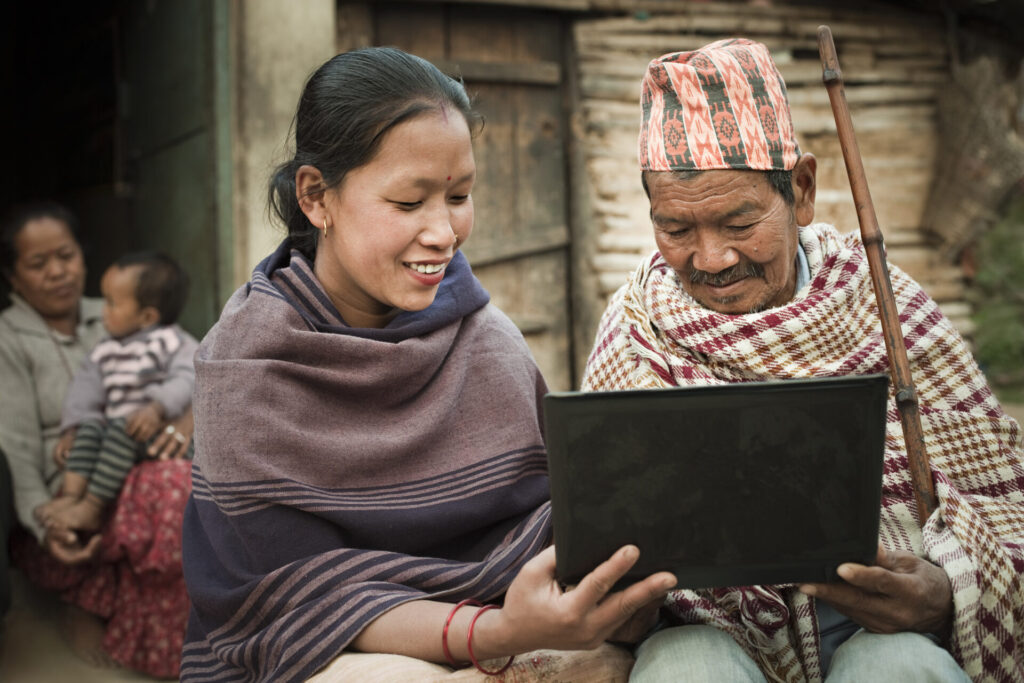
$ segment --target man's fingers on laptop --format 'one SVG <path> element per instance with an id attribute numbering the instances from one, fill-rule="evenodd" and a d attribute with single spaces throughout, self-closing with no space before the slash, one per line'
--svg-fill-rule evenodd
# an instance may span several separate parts
<path id="1" fill-rule="evenodd" d="M 878 558 L 879 566 L 865 567 L 858 565 L 841 566 L 839 572 L 843 579 L 865 590 L 881 596 L 884 600 L 875 614 L 884 622 L 873 630 L 897 631 L 940 632 L 945 629 L 952 615 L 952 591 L 949 577 L 943 569 L 907 551 L 880 551 Z"/>
<path id="2" fill-rule="evenodd" d="M 850 584 L 836 583 L 838 584 L 805 584 L 800 586 L 801 591 L 827 603 L 837 610 L 868 630 L 875 632 L 890 632 L 892 628 L 887 628 L 887 619 L 884 615 L 888 612 L 890 598 Z"/>
<path id="3" fill-rule="evenodd" d="M 942 569 L 905 551 L 887 551 L 879 554 L 879 563 L 889 565 L 869 567 L 853 563 L 842 565 L 838 571 L 845 583 L 801 585 L 800 590 L 825 601 L 870 631 L 885 633 L 904 631 L 941 632 L 948 624 L 952 611 L 952 593 L 948 577 Z"/>

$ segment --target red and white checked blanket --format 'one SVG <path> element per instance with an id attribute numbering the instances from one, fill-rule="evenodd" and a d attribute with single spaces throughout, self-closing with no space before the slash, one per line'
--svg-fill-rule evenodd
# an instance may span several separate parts
<path id="1" fill-rule="evenodd" d="M 886 548 L 910 550 L 942 567 L 950 578 L 954 596 L 955 622 L 950 650 L 974 681 L 1024 681 L 1024 489 L 1024 461 L 1019 424 L 1005 414 L 991 393 L 964 340 L 919 286 L 896 266 L 889 269 L 919 400 L 923 427 L 940 505 L 922 530 L 917 520 L 900 421 L 891 395 L 888 413 L 880 539 Z M 808 259 L 812 279 L 787 305 L 755 314 L 723 315 L 700 306 L 684 292 L 675 273 L 658 253 L 647 259 L 613 297 L 603 317 L 583 381 L 583 390 L 608 390 L 888 372 L 888 362 L 867 262 L 858 234 L 842 236 L 831 226 L 819 224 L 800 229 L 800 240 Z M 755 659 L 770 678 L 785 681 L 821 681 L 817 620 L 812 600 L 789 585 L 675 592 L 669 596 L 668 606 L 687 623 L 707 623 L 726 630 Z"/>

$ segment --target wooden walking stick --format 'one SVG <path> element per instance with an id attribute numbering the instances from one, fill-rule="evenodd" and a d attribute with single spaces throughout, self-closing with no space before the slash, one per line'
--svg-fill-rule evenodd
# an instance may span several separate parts
<path id="1" fill-rule="evenodd" d="M 848 108 L 839 63 L 829 26 L 819 26 L 818 31 L 818 44 L 823 67 L 823 80 L 827 89 L 850 182 L 881 320 L 884 338 L 890 363 L 897 407 L 900 415 L 918 515 L 922 525 L 938 506 L 924 441 L 917 397 L 911 374 L 894 295 L 885 259 L 883 238 L 868 187 L 860 153 Z"/>

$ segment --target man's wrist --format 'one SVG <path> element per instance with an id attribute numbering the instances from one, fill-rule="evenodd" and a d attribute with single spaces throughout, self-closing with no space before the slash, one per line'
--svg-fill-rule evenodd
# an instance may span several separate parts
<path id="1" fill-rule="evenodd" d="M 948 609 L 944 615 L 941 624 L 935 629 L 929 632 L 936 636 L 944 646 L 951 642 L 952 638 L 955 610 L 955 605 L 951 597 L 949 603 Z"/>

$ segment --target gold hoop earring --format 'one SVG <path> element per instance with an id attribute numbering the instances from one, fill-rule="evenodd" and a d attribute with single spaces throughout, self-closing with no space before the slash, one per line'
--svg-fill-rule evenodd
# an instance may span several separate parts
<path id="1" fill-rule="evenodd" d="M 326 241 L 328 230 L 326 218 L 325 216 L 323 219 L 323 237 Z"/>

